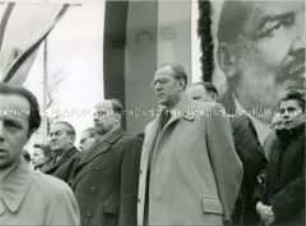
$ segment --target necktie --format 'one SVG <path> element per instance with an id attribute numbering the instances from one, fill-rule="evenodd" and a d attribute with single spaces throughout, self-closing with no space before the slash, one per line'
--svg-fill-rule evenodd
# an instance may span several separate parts
<path id="1" fill-rule="evenodd" d="M 165 126 L 171 117 L 171 112 L 168 110 L 166 109 L 162 111 L 161 118 L 161 129 Z"/>

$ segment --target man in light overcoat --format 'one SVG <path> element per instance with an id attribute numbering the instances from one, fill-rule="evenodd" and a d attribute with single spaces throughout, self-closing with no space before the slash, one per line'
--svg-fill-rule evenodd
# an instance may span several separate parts
<path id="1" fill-rule="evenodd" d="M 234 147 L 230 126 L 223 107 L 216 103 L 203 103 L 193 101 L 187 98 L 184 92 L 187 84 L 187 76 L 182 66 L 174 64 L 165 64 L 156 71 L 152 84 L 153 89 L 161 107 L 161 113 L 151 122 L 146 127 L 140 166 L 139 191 L 138 198 L 138 225 L 221 225 L 229 222 L 240 187 L 242 178 L 242 166 Z"/>

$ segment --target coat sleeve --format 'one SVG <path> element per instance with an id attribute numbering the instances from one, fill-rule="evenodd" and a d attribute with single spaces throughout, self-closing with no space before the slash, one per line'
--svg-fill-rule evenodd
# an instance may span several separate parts
<path id="1" fill-rule="evenodd" d="M 60 181 L 57 181 L 61 183 L 56 184 L 56 189 L 53 189 L 54 192 L 50 193 L 50 197 L 49 195 L 50 200 L 48 208 L 47 216 L 45 225 L 65 225 L 76 226 L 80 225 L 80 214 L 78 205 L 74 195 L 68 186 L 64 182 Z"/>
<path id="2" fill-rule="evenodd" d="M 269 203 L 272 205 L 272 208 L 275 215 L 276 221 L 282 221 L 282 220 L 294 215 L 296 213 L 305 207 L 305 170 L 303 165 L 303 168 L 300 174 L 290 183 L 273 196 Z"/>
<path id="3" fill-rule="evenodd" d="M 228 119 L 226 116 L 224 108 L 220 105 L 214 105 L 210 110 L 208 115 L 205 117 L 206 129 L 206 135 L 209 155 L 212 166 L 214 173 L 215 178 L 219 196 L 223 207 L 225 221 L 230 221 L 230 220 L 239 191 L 241 186 L 243 173 L 242 164 L 235 150 L 234 145 L 230 124 Z"/>

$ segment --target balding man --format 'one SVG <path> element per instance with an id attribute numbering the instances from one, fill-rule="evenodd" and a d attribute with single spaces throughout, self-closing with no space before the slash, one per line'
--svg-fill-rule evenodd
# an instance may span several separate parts
<path id="1" fill-rule="evenodd" d="M 242 176 L 242 167 L 238 156 L 235 151 L 229 123 L 222 106 L 216 103 L 202 103 L 193 101 L 186 97 L 185 90 L 188 80 L 185 70 L 181 65 L 173 64 L 166 64 L 158 68 L 153 79 L 152 86 L 162 112 L 145 128 L 145 138 L 142 152 L 139 185 L 138 225 L 221 225 L 230 220 L 234 205 L 239 192 Z"/>
<path id="2" fill-rule="evenodd" d="M 136 190 L 134 195 L 121 192 L 122 186 L 121 180 L 122 180 L 121 170 L 122 163 L 126 154 L 133 150 L 140 151 L 141 147 L 141 140 L 131 135 L 126 134 L 122 128 L 121 123 L 124 109 L 121 103 L 116 99 L 109 99 L 95 105 L 94 120 L 94 127 L 97 134 L 97 143 L 92 148 L 81 154 L 79 160 L 75 164 L 73 174 L 70 183 L 76 195 L 77 200 L 80 206 L 81 214 L 81 222 L 83 226 L 96 225 L 118 225 L 119 223 L 123 225 L 132 225 L 132 223 L 121 220 L 123 214 L 127 211 L 131 212 L 130 217 L 136 219 Z M 134 203 L 134 208 L 130 210 L 121 205 L 122 200 L 127 200 Z M 133 184 L 138 182 L 133 182 L 133 178 L 129 178 Z M 134 165 L 131 161 L 131 167 Z"/>
<path id="3" fill-rule="evenodd" d="M 196 82 L 198 83 L 191 84 L 186 91 L 187 95 L 192 99 L 196 101 L 207 102 L 217 102 L 218 96 L 218 91 L 214 84 L 209 82 Z"/>

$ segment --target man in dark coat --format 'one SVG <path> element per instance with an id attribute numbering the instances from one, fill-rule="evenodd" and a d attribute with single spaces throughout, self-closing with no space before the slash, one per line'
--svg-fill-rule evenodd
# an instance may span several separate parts
<path id="1" fill-rule="evenodd" d="M 141 149 L 144 137 L 144 134 L 139 134 L 137 137 L 137 141 L 135 141 L 135 147 L 129 149 L 124 152 L 122 161 L 121 170 L 120 200 L 119 224 L 123 226 L 130 226 L 137 225 L 137 211 L 138 191 L 139 175 L 140 171 L 139 169 L 140 165 Z"/>
<path id="2" fill-rule="evenodd" d="M 64 121 L 57 121 L 51 125 L 49 134 L 50 142 L 50 147 L 52 151 L 51 155 L 52 159 L 49 164 L 45 168 L 44 173 L 52 175 L 57 177 L 65 181 L 67 181 L 59 173 L 64 165 L 79 152 L 74 145 L 76 136 L 75 128 L 68 122 Z"/>
<path id="3" fill-rule="evenodd" d="M 236 150 L 240 158 L 243 165 L 244 174 L 240 194 L 236 203 L 235 210 L 233 216 L 233 221 L 234 225 L 257 225 L 258 219 L 255 208 L 255 201 L 253 197 L 254 189 L 257 184 L 257 176 L 262 173 L 266 166 L 267 161 L 266 161 L 263 148 L 258 139 L 257 133 L 251 120 L 247 115 L 235 115 L 230 118 L 230 120 L 232 127 L 234 141 Z"/>
<path id="4" fill-rule="evenodd" d="M 295 91 L 290 91 L 281 99 L 279 107 L 282 120 L 285 128 L 277 131 L 274 142 L 270 146 L 270 157 L 267 169 L 267 176 L 266 187 L 260 201 L 257 202 L 256 209 L 263 222 L 267 225 L 305 225 L 305 94 Z"/>
<path id="5" fill-rule="evenodd" d="M 123 112 L 123 108 L 121 104 L 118 100 L 113 99 L 106 100 L 96 105 L 94 117 L 95 128 L 98 134 L 98 140 L 96 145 L 91 149 L 79 155 L 74 167 L 72 175 L 69 182 L 74 191 L 81 210 L 81 224 L 86 226 L 91 225 L 119 225 L 119 212 L 127 210 L 121 208 L 121 184 L 123 180 L 121 177 L 121 168 L 122 162 L 125 162 L 124 155 L 129 155 L 129 152 L 140 150 L 142 141 L 136 137 L 126 134 L 121 127 L 121 120 Z M 137 191 L 134 191 L 135 194 L 130 201 L 128 197 L 122 198 L 135 203 L 135 207 L 137 201 L 136 197 Z M 130 196 L 128 192 L 123 195 Z M 125 176 L 130 176 L 128 172 Z M 130 179 L 125 177 L 125 181 Z M 125 221 L 121 223 L 127 225 Z M 135 209 L 131 212 L 136 212 L 136 208 Z M 127 167 L 125 170 L 130 171 Z M 131 181 L 135 180 L 131 177 Z"/>

